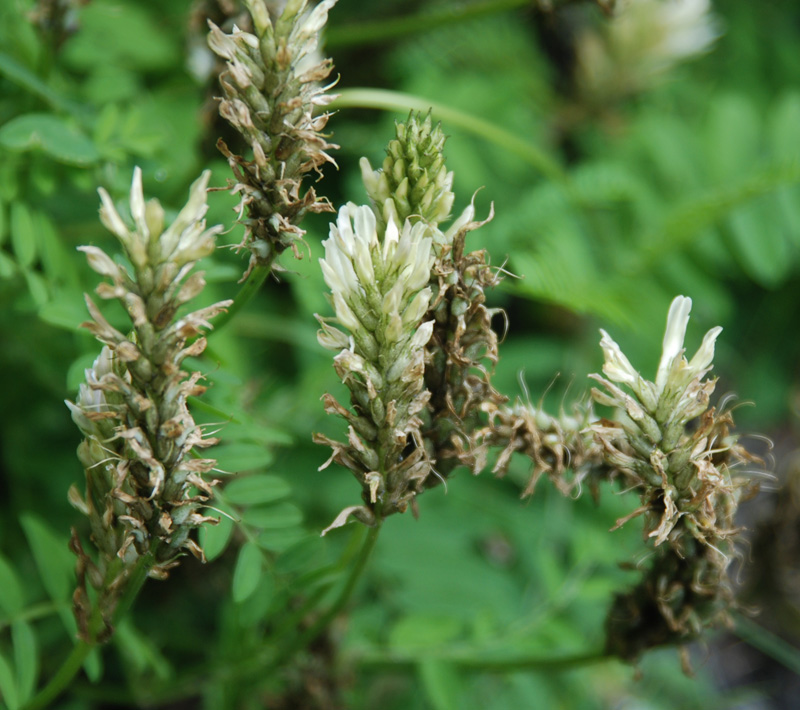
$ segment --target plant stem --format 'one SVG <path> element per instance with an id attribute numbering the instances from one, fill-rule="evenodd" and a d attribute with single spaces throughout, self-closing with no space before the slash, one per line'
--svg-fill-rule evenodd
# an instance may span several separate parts
<path id="1" fill-rule="evenodd" d="M 329 609 L 307 630 L 282 644 L 278 641 L 278 650 L 265 649 L 261 652 L 228 664 L 216 664 L 202 668 L 200 672 L 179 681 L 173 680 L 162 692 L 148 697 L 148 702 L 162 704 L 195 696 L 200 686 L 211 678 L 226 682 L 241 682 L 248 678 L 263 677 L 282 667 L 289 658 L 315 640 L 349 601 L 365 568 L 378 537 L 380 525 L 369 528 L 347 579 L 338 596 Z M 288 631 L 294 630 L 302 618 L 301 613 L 293 613 L 279 625 L 274 635 L 278 639 Z M 304 612 L 313 608 L 327 589 L 316 592 L 299 610 Z M 342 557 L 346 559 L 349 553 L 347 549 Z"/>
<path id="2" fill-rule="evenodd" d="M 796 674 L 800 675 L 800 652 L 794 647 L 783 639 L 757 623 L 740 614 L 736 614 L 735 621 L 735 632 L 738 637 Z"/>
<path id="3" fill-rule="evenodd" d="M 101 607 L 96 604 L 88 625 L 90 640 L 80 639 L 47 685 L 19 710 L 40 710 L 46 707 L 68 687 L 80 669 L 89 653 L 98 645 L 96 638 L 104 625 Z M 115 622 L 126 614 L 141 589 L 154 559 L 154 545 L 148 553 L 140 557 L 130 575 L 125 589 L 114 611 L 112 619 Z M 106 576 L 106 581 L 116 576 L 116 569 L 112 566 Z"/>
<path id="4" fill-rule="evenodd" d="M 156 541 L 154 541 L 149 551 L 138 559 L 130 576 L 127 584 L 113 613 L 113 619 L 114 623 L 125 616 L 134 602 L 147 578 L 147 575 L 155 560 L 155 554 Z"/>
<path id="5" fill-rule="evenodd" d="M 209 338 L 216 332 L 217 332 L 233 318 L 254 296 L 258 291 L 272 269 L 274 258 L 267 264 L 263 265 L 259 265 L 253 268 L 244 283 L 235 297 L 233 302 L 226 312 L 221 313 L 214 321 L 214 329 L 207 334 Z"/>
<path id="6" fill-rule="evenodd" d="M 511 132 L 486 120 L 431 100 L 405 93 L 388 90 L 368 88 L 343 89 L 331 105 L 332 109 L 349 108 L 369 108 L 405 112 L 413 110 L 424 111 L 431 110 L 436 117 L 493 143 L 519 156 L 543 175 L 553 181 L 567 186 L 569 178 L 559 163 L 533 144 L 517 136 Z"/>
<path id="7" fill-rule="evenodd" d="M 348 47 L 367 44 L 376 44 L 408 35 L 432 30 L 442 26 L 465 21 L 490 14 L 498 13 L 524 7 L 530 4 L 530 0 L 486 0 L 452 7 L 444 8 L 421 14 L 356 23 L 339 27 L 334 26 L 329 28 L 326 35 L 326 47 Z"/>
<path id="8" fill-rule="evenodd" d="M 22 710 L 39 710 L 45 708 L 67 688 L 81 667 L 90 652 L 96 644 L 81 640 L 73 647 L 70 654 L 46 686 L 33 698 L 20 709 Z"/>
<path id="9" fill-rule="evenodd" d="M 322 633 L 346 605 L 355 589 L 378 539 L 381 523 L 378 523 L 375 527 L 369 528 L 366 537 L 350 574 L 338 597 L 327 611 L 310 627 L 304 632 L 298 636 L 283 649 L 279 650 L 277 659 L 271 666 L 270 670 L 280 662 L 284 662 L 298 651 L 306 647 Z"/>
<path id="10" fill-rule="evenodd" d="M 428 653 L 416 655 L 397 655 L 371 652 L 355 658 L 356 662 L 363 665 L 386 666 L 396 667 L 400 665 L 414 666 L 422 660 L 434 660 L 452 664 L 466 669 L 490 673 L 510 673 L 522 671 L 541 671 L 554 672 L 570 670 L 610 660 L 612 657 L 601 651 L 557 657 L 527 656 L 513 656 L 506 658 L 486 658 L 476 654 L 450 653 Z"/>

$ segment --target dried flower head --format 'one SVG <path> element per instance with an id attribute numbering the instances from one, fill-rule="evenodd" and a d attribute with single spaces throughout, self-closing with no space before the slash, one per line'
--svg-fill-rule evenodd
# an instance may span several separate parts
<path id="1" fill-rule="evenodd" d="M 320 173 L 321 166 L 333 160 L 327 151 L 337 147 L 327 141 L 323 131 L 328 120 L 328 113 L 315 113 L 334 99 L 320 83 L 327 79 L 332 69 L 331 60 L 316 60 L 316 49 L 329 12 L 337 0 L 324 0 L 310 9 L 307 0 L 288 0 L 279 16 L 272 15 L 264 0 L 245 0 L 253 20 L 255 34 L 241 31 L 235 26 L 229 35 L 210 22 L 209 45 L 214 52 L 226 61 L 226 69 L 219 78 L 224 95 L 220 103 L 220 113 L 246 140 L 253 152 L 252 161 L 234 154 L 221 139 L 217 145 L 229 162 L 237 180 L 234 190 L 242 194 L 242 209 L 246 208 L 245 237 L 241 246 L 251 252 L 249 271 L 256 265 L 271 265 L 275 257 L 290 247 L 298 256 L 297 244 L 305 232 L 297 225 L 307 212 L 333 211 L 327 200 L 318 197 L 313 188 L 302 183 L 309 172 Z"/>
<path id="2" fill-rule="evenodd" d="M 646 619 L 653 639 L 689 640 L 704 626 L 722 618 L 732 597 L 726 571 L 735 552 L 734 539 L 739 531 L 734 526 L 734 513 L 743 495 L 754 488 L 748 478 L 735 474 L 733 465 L 749 457 L 730 430 L 733 422 L 730 412 L 718 412 L 709 406 L 716 380 L 704 379 L 712 366 L 715 342 L 722 328 L 709 330 L 698 352 L 689 362 L 684 356 L 684 340 L 692 300 L 678 296 L 670 307 L 659 366 L 654 382 L 642 378 L 608 334 L 603 331 L 601 343 L 605 357 L 603 371 L 606 377 L 591 375 L 604 388 L 591 390 L 596 402 L 617 409 L 617 421 L 603 420 L 591 426 L 608 462 L 641 496 L 641 506 L 617 523 L 617 527 L 637 516 L 644 516 L 645 535 L 657 548 L 644 581 L 634 592 L 619 596 L 609 619 L 609 648 L 622 657 L 634 658 L 641 649 L 641 639 L 634 638 L 640 619 Z M 654 614 L 663 628 L 654 629 Z M 640 609 L 633 616 L 630 607 Z"/>
<path id="3" fill-rule="evenodd" d="M 211 253 L 220 227 L 205 228 L 207 171 L 192 186 L 188 202 L 168 228 L 164 224 L 164 211 L 157 200 L 144 201 L 140 169 L 135 169 L 130 196 L 131 229 L 120 216 L 107 192 L 101 188 L 101 220 L 120 242 L 131 269 L 119 264 L 96 246 L 81 247 L 94 271 L 110 279 L 96 288 L 100 298 L 119 300 L 131 320 L 132 330 L 128 335 L 112 327 L 89 296 L 86 300 L 92 320 L 83 324 L 104 346 L 81 387 L 76 403 L 66 402 L 85 438 L 77 451 L 86 472 L 86 496 L 82 496 L 74 485 L 70 491 L 70 502 L 89 518 L 93 541 L 100 553 L 96 562 L 83 552 L 77 536 L 73 536 L 73 548 L 78 554 L 79 587 L 75 597 L 77 615 L 83 635 L 88 638 L 89 603 L 84 578 L 99 590 L 97 603 L 108 630 L 117 600 L 136 566 L 143 565 L 150 576 L 163 578 L 187 550 L 202 560 L 203 552 L 189 534 L 208 520 L 198 510 L 211 494 L 213 484 L 202 477 L 216 464 L 212 459 L 192 458 L 193 450 L 213 445 L 217 440 L 205 437 L 187 409 L 187 398 L 203 393 L 200 373 L 189 374 L 181 368 L 185 358 L 202 354 L 207 341 L 200 334 L 210 326 L 209 320 L 231 303 L 227 300 L 196 311 L 179 315 L 178 311 L 205 287 L 202 272 L 190 273 L 197 260 Z"/>
<path id="4" fill-rule="evenodd" d="M 522 493 L 523 498 L 532 495 L 540 478 L 545 474 L 562 494 L 569 495 L 581 490 L 582 485 L 598 467 L 602 466 L 602 450 L 595 440 L 590 427 L 595 418 L 589 403 L 576 404 L 569 413 L 562 409 L 556 417 L 548 413 L 541 407 L 519 400 L 512 405 L 488 403 L 483 406 L 489 417 L 488 424 L 479 430 L 474 438 L 477 444 L 473 451 L 473 473 L 478 474 L 486 467 L 488 450 L 492 448 L 502 449 L 492 467 L 492 472 L 501 477 L 507 473 L 513 454 L 518 452 L 532 461 L 532 477 Z M 596 495 L 596 480 L 591 478 L 589 484 Z"/>

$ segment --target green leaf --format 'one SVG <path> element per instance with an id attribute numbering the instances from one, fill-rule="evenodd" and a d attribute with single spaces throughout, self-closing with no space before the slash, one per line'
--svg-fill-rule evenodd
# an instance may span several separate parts
<path id="1" fill-rule="evenodd" d="M 35 149 L 40 149 L 53 158 L 64 163 L 82 166 L 93 164 L 100 156 L 93 142 L 76 126 L 67 120 L 53 114 L 31 113 L 16 117 L 0 127 L 0 146 L 19 152 Z"/>
<path id="2" fill-rule="evenodd" d="M 782 280 L 792 265 L 792 255 L 782 230 L 778 226 L 774 218 L 777 212 L 774 201 L 770 205 L 762 200 L 743 207 L 732 214 L 728 220 L 732 240 L 731 245 L 743 271 L 759 284 L 768 287 L 774 287 Z"/>
<path id="3" fill-rule="evenodd" d="M 173 41 L 164 20 L 150 11 L 140 3 L 106 2 L 92 2 L 81 11 L 81 31 L 74 36 L 62 52 L 63 61 L 72 67 L 82 70 L 97 71 L 98 67 L 111 66 L 142 71 L 171 70 L 180 62 L 179 53 L 180 43 Z"/>
<path id="4" fill-rule="evenodd" d="M 19 700 L 22 704 L 32 697 L 36 684 L 39 672 L 37 641 L 31 625 L 24 621 L 15 621 L 11 627 L 18 686 Z"/>
<path id="5" fill-rule="evenodd" d="M 37 253 L 37 242 L 33 216 L 26 204 L 21 202 L 14 202 L 11 206 L 10 220 L 11 234 L 11 242 L 17 261 L 21 267 L 26 268 L 30 267 L 36 259 Z"/>
<path id="6" fill-rule="evenodd" d="M 298 543 L 306 537 L 307 533 L 302 527 L 290 527 L 288 528 L 270 529 L 266 529 L 261 532 L 257 539 L 257 544 L 264 549 L 274 552 L 280 553 L 286 551 Z"/>
<path id="7" fill-rule="evenodd" d="M 0 201 L 0 245 L 3 244 L 8 233 L 8 227 L 7 210 L 5 205 Z"/>
<path id="8" fill-rule="evenodd" d="M 83 667 L 89 679 L 92 683 L 96 683 L 101 679 L 103 671 L 102 656 L 98 648 L 94 647 L 91 651 L 84 662 Z"/>
<path id="9" fill-rule="evenodd" d="M 800 123 L 800 93 L 793 91 L 782 96 L 777 102 L 770 115 L 769 130 L 770 147 L 776 158 L 784 160 L 795 159 L 800 159 L 800 147 L 797 140 L 797 128 Z"/>
<path id="10" fill-rule="evenodd" d="M 73 332 L 80 332 L 80 324 L 87 320 L 86 308 L 80 297 L 75 298 L 76 293 L 66 289 L 56 291 L 50 300 L 39 308 L 38 315 L 41 320 L 51 325 Z M 92 365 L 93 359 L 87 363 L 82 359 L 77 383 L 84 381 L 84 369 Z M 97 357 L 93 353 L 92 358 Z M 68 377 L 68 381 L 74 381 Z"/>
<path id="11" fill-rule="evenodd" d="M 21 182 L 18 177 L 20 166 L 22 160 L 21 156 L 14 154 L 7 153 L 0 162 L 0 199 L 7 203 L 14 201 L 19 195 L 21 187 Z"/>
<path id="12" fill-rule="evenodd" d="M 458 710 L 461 706 L 459 702 L 460 690 L 462 683 L 456 670 L 452 664 L 433 659 L 424 659 L 418 665 L 419 676 L 426 695 L 432 708 L 436 710 Z"/>
<path id="13" fill-rule="evenodd" d="M 261 529 L 269 529 L 284 528 L 299 525 L 303 519 L 302 511 L 296 506 L 290 503 L 280 503 L 275 505 L 250 508 L 243 512 L 242 516 L 244 521 L 248 524 Z"/>
<path id="14" fill-rule="evenodd" d="M 423 614 L 410 614 L 397 622 L 390 633 L 389 642 L 394 649 L 405 650 L 415 650 L 431 648 L 440 646 L 453 640 L 460 635 L 462 628 L 461 622 L 454 618 L 441 615 Z"/>
<path id="15" fill-rule="evenodd" d="M 21 584 L 18 576 L 13 568 L 4 557 L 0 556 L 0 591 L 0 606 L 10 617 L 15 615 L 24 607 L 24 598 Z"/>
<path id="16" fill-rule="evenodd" d="M 74 266 L 75 262 L 67 252 L 54 223 L 45 213 L 40 211 L 34 216 L 36 225 L 41 260 L 45 273 L 50 280 L 57 280 L 61 282 L 70 282 L 78 289 L 78 280 L 75 275 Z M 76 301 L 82 301 L 82 298 L 75 298 Z"/>
<path id="17" fill-rule="evenodd" d="M 0 654 L 0 694 L 8 710 L 16 710 L 19 706 L 19 697 L 13 671 L 7 660 Z"/>
<path id="18" fill-rule="evenodd" d="M 214 450 L 214 455 L 221 470 L 233 473 L 263 468 L 269 465 L 273 458 L 271 452 L 266 448 L 256 444 L 240 443 L 217 446 Z"/>
<path id="19" fill-rule="evenodd" d="M 248 597 L 238 608 L 238 624 L 240 628 L 251 628 L 263 621 L 271 610 L 275 592 L 271 578 L 267 575 L 262 575 L 255 592 Z"/>
<path id="20" fill-rule="evenodd" d="M 757 158 L 761 130 L 760 119 L 750 99 L 743 96 L 733 94 L 718 97 L 711 103 L 706 130 L 707 166 L 709 172 L 716 180 L 729 182 L 733 178 L 741 178 L 751 172 Z"/>
<path id="21" fill-rule="evenodd" d="M 43 277 L 38 272 L 27 269 L 23 269 L 23 275 L 25 279 L 31 296 L 36 306 L 40 308 L 48 302 L 49 298 L 47 283 Z"/>
<path id="22" fill-rule="evenodd" d="M 45 588 L 50 597 L 57 602 L 68 600 L 74 585 L 73 564 L 73 558 L 68 549 L 66 538 L 62 538 L 53 533 L 43 521 L 33 514 L 25 513 L 20 516 L 20 521 L 26 537 L 32 551 L 36 565 Z"/>
<path id="23" fill-rule="evenodd" d="M 39 97 L 55 108 L 75 113 L 81 112 L 82 107 L 60 95 L 46 84 L 33 72 L 8 54 L 0 52 L 0 73 L 14 83 L 31 93 Z"/>
<path id="24" fill-rule="evenodd" d="M 291 493 L 291 489 L 286 481 L 276 475 L 253 475 L 232 480 L 224 489 L 224 497 L 230 502 L 237 505 L 256 505 L 275 502 L 286 497 Z"/>
<path id="25" fill-rule="evenodd" d="M 666 215 L 660 228 L 645 241 L 648 245 L 632 264 L 631 271 L 641 271 L 658 268 L 658 264 L 670 252 L 682 248 L 711 225 L 729 215 L 733 210 L 780 188 L 800 182 L 800 162 L 785 162 L 766 166 L 762 171 L 747 175 L 745 180 L 737 184 L 709 192 L 675 207 Z"/>
<path id="26" fill-rule="evenodd" d="M 324 557 L 324 541 L 319 535 L 306 535 L 279 556 L 275 565 L 276 571 L 281 574 L 286 574 L 312 570 L 322 564 Z"/>
<path id="27" fill-rule="evenodd" d="M 207 561 L 212 561 L 221 555 L 227 547 L 232 535 L 234 524 L 232 520 L 226 515 L 220 514 L 216 511 L 210 510 L 207 514 L 219 514 L 219 522 L 217 525 L 203 525 L 200 530 L 199 534 L 200 544 L 203 549 Z"/>
<path id="28" fill-rule="evenodd" d="M 127 662 L 136 674 L 140 675 L 149 669 L 153 670 L 157 678 L 161 680 L 168 680 L 171 674 L 170 666 L 152 641 L 135 627 L 129 618 L 125 618 L 118 624 L 113 637 L 114 642 Z"/>
<path id="29" fill-rule="evenodd" d="M 240 603 L 249 598 L 255 591 L 259 584 L 263 572 L 262 561 L 262 551 L 255 544 L 247 542 L 241 548 L 234 571 L 232 586 L 232 595 L 235 602 Z"/>
<path id="30" fill-rule="evenodd" d="M 11 278 L 17 271 L 17 265 L 13 260 L 0 250 L 0 278 L 7 279 Z"/>

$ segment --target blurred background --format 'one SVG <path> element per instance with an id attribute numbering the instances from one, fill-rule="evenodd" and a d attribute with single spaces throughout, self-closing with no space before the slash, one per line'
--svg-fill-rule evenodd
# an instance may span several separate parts
<path id="1" fill-rule="evenodd" d="M 649 653 L 637 670 L 612 661 L 566 671 L 486 667 L 499 651 L 536 658 L 588 653 L 602 648 L 604 616 L 613 593 L 637 578 L 618 563 L 641 561 L 643 547 L 636 521 L 611 534 L 607 530 L 636 503 L 605 488 L 599 499 L 565 500 L 543 480 L 532 499 L 518 501 L 530 467 L 520 459 L 504 481 L 463 472 L 420 499 L 420 519 L 397 515 L 385 527 L 353 612 L 287 672 L 273 679 L 241 663 L 264 648 L 277 613 L 338 579 L 353 544 L 345 530 L 321 540 L 318 533 L 342 507 L 358 502 L 359 487 L 344 470 L 317 470 L 329 454 L 309 442 L 312 430 L 340 436 L 340 423 L 324 415 L 319 398 L 327 390 L 342 395 L 327 352 L 316 344 L 314 313 L 330 314 L 317 261 L 328 218 L 309 216 L 304 259 L 282 258 L 284 270 L 219 334 L 196 364 L 213 386 L 193 411 L 201 422 L 223 422 L 220 468 L 279 477 L 286 489 L 275 503 L 245 509 L 244 525 L 213 532 L 210 566 L 187 560 L 166 583 L 149 582 L 125 626 L 60 707 L 257 708 L 793 708 L 800 696 L 800 388 L 800 60 L 800 7 L 792 0 L 618 0 L 615 13 L 610 3 L 548 0 L 341 0 L 331 12 L 325 51 L 334 61 L 343 98 L 328 126 L 341 148 L 316 189 L 335 204 L 366 201 L 357 161 L 365 154 L 375 166 L 410 105 L 430 105 L 446 131 L 448 166 L 455 171 L 456 214 L 474 197 L 479 216 L 497 215 L 469 238 L 510 274 L 489 300 L 509 317 L 494 386 L 511 398 L 524 397 L 555 413 L 588 391 L 586 375 L 601 367 L 598 327 L 606 328 L 645 377 L 655 373 L 668 304 L 679 293 L 695 301 L 686 346 L 692 353 L 709 327 L 723 325 L 716 355 L 717 395 L 736 397 L 735 417 L 749 447 L 768 458 L 760 496 L 741 510 L 750 543 L 739 578 L 742 605 L 761 613 L 691 649 L 694 678 L 685 677 L 673 648 Z M 83 295 L 97 284 L 76 246 L 115 247 L 97 219 L 99 184 L 123 199 L 135 164 L 143 168 L 145 192 L 176 210 L 201 169 L 211 168 L 213 185 L 224 188 L 231 172 L 214 145 L 221 135 L 236 153 L 239 139 L 216 113 L 218 65 L 204 43 L 208 18 L 227 29 L 250 22 L 238 0 L 7 0 L 0 5 L 0 319 L 0 692 L 8 669 L 21 690 L 49 677 L 70 647 L 69 527 L 79 523 L 65 492 L 84 475 L 74 453 L 80 437 L 65 407 L 100 348 L 78 325 L 86 318 Z M 234 296 L 247 259 L 222 248 L 205 267 L 208 302 Z M 235 195 L 211 192 L 208 220 L 230 228 L 220 243 L 239 244 Z M 235 587 L 241 542 L 253 538 L 267 553 L 256 584 Z M 393 90 L 398 111 L 375 110 L 364 88 Z"/>

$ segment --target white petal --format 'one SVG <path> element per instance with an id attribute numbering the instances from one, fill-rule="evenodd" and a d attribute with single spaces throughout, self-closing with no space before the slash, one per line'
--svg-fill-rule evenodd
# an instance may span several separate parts
<path id="1" fill-rule="evenodd" d="M 208 208 L 207 203 L 207 187 L 211 172 L 207 170 L 191 185 L 189 198 L 186 204 L 181 210 L 174 221 L 162 235 L 159 241 L 163 254 L 168 257 L 177 247 L 181 239 L 181 235 L 194 224 L 202 220 Z M 181 244 L 181 248 L 186 248 L 187 244 Z"/>
<path id="2" fill-rule="evenodd" d="M 337 318 L 342 325 L 353 333 L 361 328 L 361 324 L 358 320 L 350 307 L 339 292 L 333 292 L 333 303 Z"/>
<path id="3" fill-rule="evenodd" d="M 123 242 L 127 242 L 130 233 L 127 227 L 117 211 L 109 195 L 103 187 L 97 189 L 101 199 L 102 205 L 100 209 L 100 217 L 102 222 L 106 228 L 120 238 Z"/>
<path id="4" fill-rule="evenodd" d="M 611 381 L 633 386 L 636 382 L 639 376 L 637 372 L 633 367 L 616 342 L 611 338 L 607 332 L 602 329 L 600 331 L 602 335 L 600 345 L 603 350 L 605 359 L 603 367 L 603 372 L 608 376 Z"/>
<path id="5" fill-rule="evenodd" d="M 419 349 L 425 346 L 430 339 L 433 331 L 434 321 L 432 320 L 421 325 L 416 331 L 410 342 L 411 349 Z"/>
<path id="6" fill-rule="evenodd" d="M 716 339 L 722 331 L 722 327 L 718 326 L 707 332 L 700 347 L 688 366 L 692 372 L 694 377 L 696 377 L 706 372 L 713 362 Z"/>
<path id="7" fill-rule="evenodd" d="M 662 349 L 662 355 L 657 373 L 655 382 L 658 394 L 663 391 L 675 358 L 682 355 L 685 336 L 692 304 L 691 298 L 679 296 L 673 300 L 669 310 Z"/>
<path id="8" fill-rule="evenodd" d="M 417 294 L 402 315 L 404 325 L 414 327 L 419 320 L 425 315 L 432 296 L 431 288 L 425 288 Z"/>
<path id="9" fill-rule="evenodd" d="M 130 208 L 133 219 L 137 229 L 144 239 L 148 241 L 150 234 L 146 216 L 146 210 L 142 185 L 142 171 L 137 165 L 134 170 L 130 193 Z"/>
<path id="10" fill-rule="evenodd" d="M 99 248 L 92 246 L 82 246 L 77 249 L 85 253 L 90 266 L 94 271 L 102 275 L 115 279 L 119 276 L 120 272 L 119 266 L 104 252 Z"/>

